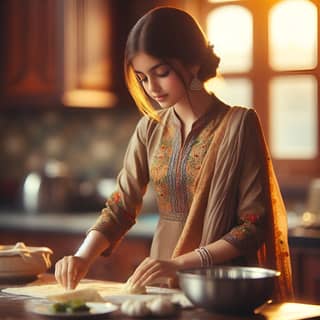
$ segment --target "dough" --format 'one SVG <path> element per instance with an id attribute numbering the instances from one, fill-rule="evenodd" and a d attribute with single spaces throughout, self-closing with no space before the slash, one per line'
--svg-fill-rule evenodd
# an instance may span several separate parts
<path id="1" fill-rule="evenodd" d="M 168 297 L 163 296 L 159 296 L 147 302 L 147 307 L 153 315 L 158 316 L 168 316 L 173 315 L 176 311 L 176 309 L 174 305 Z"/>
<path id="2" fill-rule="evenodd" d="M 122 303 L 121 307 L 121 311 L 122 313 L 131 317 L 142 317 L 146 316 L 150 314 L 150 312 L 146 305 L 145 301 L 135 300 L 131 300 L 129 299 Z"/>
<path id="3" fill-rule="evenodd" d="M 135 286 L 131 284 L 130 277 L 127 282 L 124 284 L 123 288 L 123 292 L 129 294 L 142 294 L 146 293 L 146 287 L 144 286 Z"/>
<path id="4" fill-rule="evenodd" d="M 72 300 L 78 299 L 83 301 L 86 302 L 104 302 L 103 298 L 101 296 L 96 290 L 92 289 L 77 289 L 75 290 L 70 290 L 65 292 L 65 293 L 53 295 L 48 295 L 46 298 L 51 301 L 56 302 L 66 302 Z"/>

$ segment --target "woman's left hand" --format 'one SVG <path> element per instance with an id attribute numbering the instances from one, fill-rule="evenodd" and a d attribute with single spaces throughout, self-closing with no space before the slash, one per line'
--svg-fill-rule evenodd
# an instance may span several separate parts
<path id="1" fill-rule="evenodd" d="M 181 266 L 177 261 L 173 260 L 159 260 L 148 257 L 142 261 L 142 262 L 137 268 L 133 274 L 130 278 L 131 285 L 140 287 L 141 286 L 145 286 L 154 283 L 156 279 L 164 277 L 167 278 L 174 278 L 177 272 Z"/>

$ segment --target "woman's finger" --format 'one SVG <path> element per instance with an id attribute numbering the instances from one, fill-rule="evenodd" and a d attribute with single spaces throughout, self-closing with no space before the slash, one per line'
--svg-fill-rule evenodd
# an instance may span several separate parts
<path id="1" fill-rule="evenodd" d="M 130 278 L 131 283 L 134 284 L 143 276 L 148 269 L 150 269 L 150 268 L 154 262 L 152 259 L 148 258 L 146 258 L 136 269 Z"/>
<path id="2" fill-rule="evenodd" d="M 151 273 L 145 277 L 144 278 L 139 285 L 141 286 L 145 286 L 149 284 L 154 282 L 157 279 L 164 276 L 163 272 L 160 270 L 155 270 L 155 271 Z"/>
<path id="3" fill-rule="evenodd" d="M 149 264 L 145 265 L 144 269 L 141 269 L 139 274 L 133 280 L 133 284 L 136 285 L 145 285 L 146 282 L 145 281 L 150 275 L 151 274 L 157 271 L 160 267 L 159 262 L 154 260 L 152 261 L 150 261 Z"/>
<path id="4" fill-rule="evenodd" d="M 55 277 L 56 281 L 60 284 L 62 283 L 61 274 L 61 261 L 59 260 L 55 265 Z"/>
<path id="5" fill-rule="evenodd" d="M 67 288 L 68 282 L 68 257 L 64 257 L 62 260 L 61 269 L 61 283 L 64 288 Z"/>
<path id="6" fill-rule="evenodd" d="M 74 258 L 73 257 L 69 257 L 68 261 L 67 270 L 67 288 L 70 289 L 74 289 L 75 285 L 75 281 L 77 276 L 77 269 L 75 266 Z"/>

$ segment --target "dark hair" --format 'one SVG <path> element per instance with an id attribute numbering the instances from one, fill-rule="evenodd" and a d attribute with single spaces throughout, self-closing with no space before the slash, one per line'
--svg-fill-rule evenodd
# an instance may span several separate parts
<path id="1" fill-rule="evenodd" d="M 125 51 L 125 61 L 124 66 L 125 76 L 128 88 L 139 108 L 142 112 L 154 118 L 156 117 L 153 109 L 149 102 L 148 98 L 141 88 L 140 84 L 136 80 L 131 65 L 131 61 L 138 52 L 144 52 L 152 56 L 161 60 L 168 61 L 175 58 L 185 66 L 192 66 L 199 65 L 198 78 L 203 82 L 211 78 L 216 76 L 216 72 L 220 59 L 213 53 L 213 48 L 208 42 L 206 37 L 201 28 L 191 15 L 184 11 L 173 7 L 158 7 L 146 13 L 143 17 L 139 19 L 130 32 L 127 41 Z"/>

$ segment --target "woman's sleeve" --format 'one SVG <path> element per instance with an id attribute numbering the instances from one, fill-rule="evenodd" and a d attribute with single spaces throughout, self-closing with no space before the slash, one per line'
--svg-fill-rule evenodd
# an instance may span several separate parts
<path id="1" fill-rule="evenodd" d="M 245 255 L 258 249 L 264 241 L 267 221 L 266 216 L 268 209 L 267 201 L 268 201 L 267 193 L 269 189 L 267 183 L 267 167 L 265 162 L 263 136 L 259 120 L 255 112 L 252 108 L 247 114 L 245 125 L 244 135 L 243 156 L 241 159 L 238 193 L 237 221 L 236 226 L 228 233 L 223 238 L 235 246 Z"/>
<path id="2" fill-rule="evenodd" d="M 100 231 L 107 238 L 111 245 L 104 253 L 104 255 L 109 255 L 125 234 L 135 222 L 136 216 L 140 211 L 144 194 L 149 180 L 149 173 L 147 157 L 146 142 L 146 131 L 148 119 L 144 117 L 139 122 L 129 142 L 124 159 L 123 167 L 117 178 L 117 185 L 115 190 L 107 200 L 105 206 L 102 210 L 100 215 L 94 225 L 87 231 L 95 230 Z"/>

